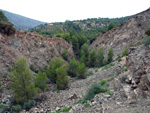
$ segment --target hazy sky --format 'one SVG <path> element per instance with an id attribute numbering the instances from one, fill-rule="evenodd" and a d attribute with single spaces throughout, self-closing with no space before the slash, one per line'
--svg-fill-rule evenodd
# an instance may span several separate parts
<path id="1" fill-rule="evenodd" d="M 66 20 L 76 20 L 99 17 L 108 17 L 110 18 L 127 16 L 135 14 L 147 9 L 150 7 L 150 0 L 0 0 L 0 9 L 1 9 L 18 14 L 34 19 L 46 22 L 62 22 Z"/>

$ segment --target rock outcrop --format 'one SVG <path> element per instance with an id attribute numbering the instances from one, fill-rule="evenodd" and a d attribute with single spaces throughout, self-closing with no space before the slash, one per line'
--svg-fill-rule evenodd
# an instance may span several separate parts
<path id="1" fill-rule="evenodd" d="M 62 58 L 62 52 L 65 48 L 68 50 L 69 54 L 69 58 L 71 58 L 74 54 L 72 49 L 72 45 L 68 43 L 68 42 L 61 38 L 45 38 L 38 35 L 37 34 L 28 32 L 28 33 L 21 31 L 17 31 L 15 35 L 9 36 L 5 36 L 7 35 L 0 34 L 0 75 L 4 75 L 4 74 L 8 73 L 9 70 L 12 69 L 14 62 L 22 57 L 26 57 L 27 59 L 28 64 L 33 72 L 37 72 L 39 69 L 43 69 L 44 67 L 48 65 L 49 61 L 54 57 L 58 57 Z"/>

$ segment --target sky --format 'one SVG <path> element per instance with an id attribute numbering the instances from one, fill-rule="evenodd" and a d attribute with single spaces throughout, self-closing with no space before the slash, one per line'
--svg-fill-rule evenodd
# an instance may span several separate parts
<path id="1" fill-rule="evenodd" d="M 149 8 L 150 6 L 150 0 L 0 0 L 0 9 L 4 10 L 21 15 L 27 17 L 45 22 L 50 22 L 48 23 L 55 22 L 63 22 L 67 20 L 80 20 L 90 18 L 99 18 L 97 17 L 107 18 L 105 17 L 112 18 L 128 16 L 141 12 Z"/>

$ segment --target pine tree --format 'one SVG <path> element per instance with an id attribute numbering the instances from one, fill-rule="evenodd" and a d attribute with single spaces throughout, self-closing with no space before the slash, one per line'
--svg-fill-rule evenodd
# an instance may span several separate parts
<path id="1" fill-rule="evenodd" d="M 86 70 L 87 72 L 85 64 L 83 63 L 79 65 L 78 70 L 78 78 L 82 79 L 86 78 Z"/>
<path id="2" fill-rule="evenodd" d="M 78 76 L 77 75 L 77 70 L 79 65 L 78 61 L 75 60 L 75 58 L 72 58 L 69 63 L 68 70 L 68 72 L 69 76 L 74 77 Z"/>
<path id="3" fill-rule="evenodd" d="M 111 22 L 108 27 L 108 30 L 110 30 L 114 28 L 115 27 L 113 23 Z"/>
<path id="4" fill-rule="evenodd" d="M 63 59 L 67 61 L 68 59 L 69 53 L 68 55 L 68 50 L 66 49 L 64 49 L 62 55 L 63 58 L 65 58 Z"/>
<path id="5" fill-rule="evenodd" d="M 101 47 L 98 49 L 97 56 L 97 65 L 98 67 L 102 67 L 104 64 L 104 49 L 105 48 Z"/>
<path id="6" fill-rule="evenodd" d="M 48 85 L 46 84 L 47 80 L 47 76 L 45 72 L 40 72 L 40 70 L 34 79 L 35 85 L 35 86 L 43 90 L 43 91 L 48 88 Z"/>
<path id="7" fill-rule="evenodd" d="M 26 58 L 21 58 L 21 59 L 15 62 L 14 65 L 13 72 L 8 75 L 10 75 L 10 79 L 12 83 L 11 86 L 14 93 L 14 98 L 15 102 L 20 103 L 22 103 L 30 99 L 32 99 L 36 96 L 37 92 L 37 89 L 35 88 L 35 84 L 34 84 L 32 75 L 31 74 L 28 66 L 26 62 Z"/>
<path id="8" fill-rule="evenodd" d="M 88 59 L 84 56 L 86 55 L 82 55 L 80 59 L 80 63 L 86 63 L 86 59 Z"/>
<path id="9" fill-rule="evenodd" d="M 113 60 L 114 53 L 112 48 L 110 49 L 109 49 L 107 61 L 109 62 L 107 63 L 111 63 Z"/>
<path id="10" fill-rule="evenodd" d="M 89 48 L 88 44 L 84 43 L 81 47 L 80 57 L 81 56 L 84 54 L 86 58 L 88 57 L 89 53 L 88 48 L 89 50 Z"/>
<path id="11" fill-rule="evenodd" d="M 96 50 L 94 49 L 89 53 L 89 57 L 88 62 L 90 63 L 88 63 L 90 67 L 95 67 L 96 65 L 96 58 L 97 60 Z"/>
<path id="12" fill-rule="evenodd" d="M 62 66 L 63 65 L 63 61 L 59 58 L 53 58 L 50 62 L 49 67 L 47 73 L 48 78 L 50 78 L 50 80 L 54 83 L 56 83 L 57 76 L 56 73 L 56 69 Z"/>
<path id="13" fill-rule="evenodd" d="M 66 65 L 64 65 L 56 69 L 57 79 L 56 81 L 57 87 L 59 90 L 64 90 L 69 87 L 68 84 L 69 84 L 69 80 L 70 80 L 68 76 L 67 75 L 67 69 Z"/>

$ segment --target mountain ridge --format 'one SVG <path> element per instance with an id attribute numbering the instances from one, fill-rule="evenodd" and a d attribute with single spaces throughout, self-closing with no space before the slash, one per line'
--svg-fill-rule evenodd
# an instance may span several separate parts
<path id="1" fill-rule="evenodd" d="M 0 9 L 0 11 L 2 11 L 8 19 L 14 26 L 17 30 L 18 29 L 27 30 L 37 26 L 41 24 L 45 24 L 46 22 L 39 21 L 34 19 L 32 19 L 28 17 L 22 16 L 18 14 L 13 13 Z"/>

